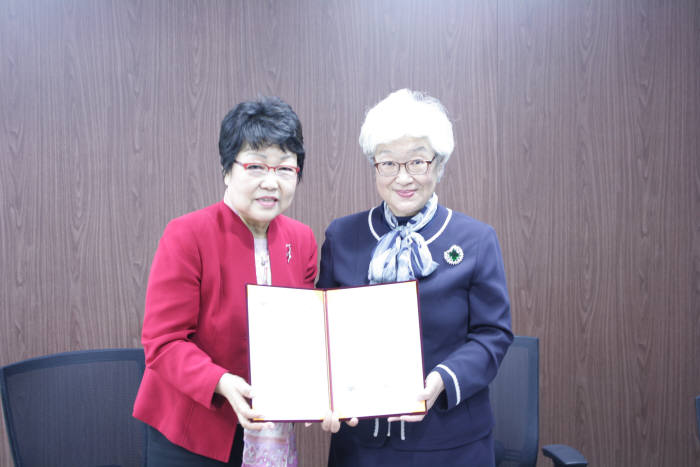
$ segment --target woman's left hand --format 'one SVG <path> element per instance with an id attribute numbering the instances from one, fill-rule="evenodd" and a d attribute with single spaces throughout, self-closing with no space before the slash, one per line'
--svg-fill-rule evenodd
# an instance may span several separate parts
<path id="1" fill-rule="evenodd" d="M 424 400 L 426 405 L 426 413 L 433 405 L 436 399 L 445 388 L 442 378 L 439 373 L 432 371 L 427 377 L 425 381 L 425 387 L 421 393 L 419 393 L 419 400 Z M 388 417 L 389 422 L 397 421 L 414 422 L 419 422 L 423 420 L 426 414 L 420 415 L 403 415 L 399 417 Z"/>

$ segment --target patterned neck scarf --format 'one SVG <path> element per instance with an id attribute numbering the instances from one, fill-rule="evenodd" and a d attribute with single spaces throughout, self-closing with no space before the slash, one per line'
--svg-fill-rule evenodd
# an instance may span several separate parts
<path id="1" fill-rule="evenodd" d="M 399 225 L 398 221 L 384 201 L 383 206 L 385 219 L 392 230 L 381 237 L 374 249 L 369 267 L 368 276 L 370 284 L 405 281 L 428 276 L 436 269 L 438 264 L 433 260 L 425 240 L 422 235 L 417 232 L 431 221 L 437 210 L 437 195 L 434 193 L 425 206 L 404 225 Z"/>

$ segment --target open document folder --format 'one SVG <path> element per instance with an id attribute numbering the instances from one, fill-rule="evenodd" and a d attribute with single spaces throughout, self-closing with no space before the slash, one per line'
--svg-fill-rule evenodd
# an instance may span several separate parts
<path id="1" fill-rule="evenodd" d="M 425 413 L 425 402 L 417 400 L 424 381 L 418 301 L 416 281 L 325 290 L 303 289 L 248 284 L 247 291 L 250 360 L 250 381 L 254 391 L 252 407 L 266 421 L 319 421 L 330 408 L 342 418 L 382 416 Z"/>

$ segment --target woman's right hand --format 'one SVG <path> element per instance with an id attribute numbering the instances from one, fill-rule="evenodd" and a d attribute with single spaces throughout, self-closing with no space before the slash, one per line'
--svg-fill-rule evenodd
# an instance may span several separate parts
<path id="1" fill-rule="evenodd" d="M 334 412 L 329 411 L 326 415 L 322 421 L 321 426 L 323 431 L 334 433 L 338 432 L 340 428 L 340 421 L 338 415 Z M 355 427 L 358 423 L 358 419 L 353 417 L 345 422 L 348 426 Z"/>
<path id="2" fill-rule="evenodd" d="M 215 387 L 215 392 L 225 397 L 233 409 L 237 416 L 240 424 L 243 428 L 250 430 L 258 431 L 265 428 L 269 429 L 274 427 L 273 422 L 254 422 L 253 419 L 261 415 L 254 412 L 246 400 L 252 398 L 252 388 L 245 380 L 238 376 L 228 373 L 224 373 Z"/>

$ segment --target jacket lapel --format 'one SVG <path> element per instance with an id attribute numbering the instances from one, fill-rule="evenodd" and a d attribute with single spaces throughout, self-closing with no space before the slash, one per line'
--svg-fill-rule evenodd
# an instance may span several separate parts
<path id="1" fill-rule="evenodd" d="M 272 276 L 272 285 L 285 286 L 297 286 L 294 280 L 293 267 L 297 259 L 295 256 L 295 245 L 287 231 L 281 227 L 281 216 L 277 216 L 270 224 L 268 231 L 268 249 L 270 257 L 270 264 Z"/>

